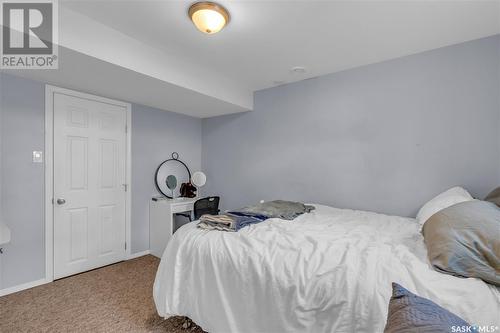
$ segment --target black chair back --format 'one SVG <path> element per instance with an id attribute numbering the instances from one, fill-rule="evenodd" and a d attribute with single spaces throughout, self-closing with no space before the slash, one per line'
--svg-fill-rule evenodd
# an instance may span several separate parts
<path id="1" fill-rule="evenodd" d="M 220 197 L 218 196 L 211 196 L 213 197 L 208 197 L 197 200 L 194 204 L 194 219 L 197 220 L 203 215 L 206 214 L 217 215 L 219 212 L 219 205 Z"/>

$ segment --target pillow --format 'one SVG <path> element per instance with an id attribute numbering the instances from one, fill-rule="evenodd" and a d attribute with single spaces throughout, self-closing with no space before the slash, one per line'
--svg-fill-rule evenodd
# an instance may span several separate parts
<path id="1" fill-rule="evenodd" d="M 498 187 L 486 196 L 485 201 L 489 201 L 494 203 L 498 206 L 500 207 L 500 187 Z"/>
<path id="2" fill-rule="evenodd" d="M 423 228 L 423 234 L 430 262 L 438 271 L 456 276 L 472 278 L 479 278 L 489 283 L 500 286 L 500 208 L 491 202 L 475 200 L 476 201 L 463 202 L 447 208 L 433 215 L 425 224 Z"/>
<path id="3" fill-rule="evenodd" d="M 446 208 L 461 202 L 473 200 L 472 196 L 464 189 L 461 187 L 455 187 L 440 194 L 425 204 L 419 211 L 417 215 L 417 220 L 421 226 L 433 215 L 439 211 Z"/>
<path id="4" fill-rule="evenodd" d="M 389 308 L 387 321 L 384 333 L 404 333 L 425 332 L 434 333 L 445 332 L 447 333 L 452 331 L 452 327 L 471 327 L 468 323 L 459 317 L 436 304 L 428 299 L 415 295 L 396 283 L 392 283 L 393 292 L 389 304 Z"/>

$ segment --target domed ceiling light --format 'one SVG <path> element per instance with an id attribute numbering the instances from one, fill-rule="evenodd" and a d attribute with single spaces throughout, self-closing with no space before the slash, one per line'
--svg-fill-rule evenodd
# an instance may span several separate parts
<path id="1" fill-rule="evenodd" d="M 188 11 L 188 15 L 198 30 L 204 33 L 209 34 L 213 34 L 218 32 L 223 29 L 225 25 L 229 22 L 230 18 L 228 11 L 222 6 L 216 3 L 212 2 L 199 2 L 192 4 Z"/>

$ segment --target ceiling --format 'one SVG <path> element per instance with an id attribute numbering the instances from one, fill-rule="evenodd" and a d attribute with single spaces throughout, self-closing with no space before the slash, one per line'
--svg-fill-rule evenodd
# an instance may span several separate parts
<path id="1" fill-rule="evenodd" d="M 500 1 L 375 1 L 233 1 L 219 1 L 231 13 L 231 21 L 225 29 L 215 35 L 205 35 L 196 30 L 186 15 L 192 1 L 158 1 L 136 0 L 81 1 L 59 0 L 59 42 L 63 50 L 60 58 L 60 69 L 56 71 L 19 71 L 20 75 L 75 89 L 91 92 L 202 118 L 252 110 L 254 91 L 395 58 L 500 33 Z M 305 73 L 295 73 L 290 69 L 297 66 L 304 67 Z M 97 74 L 100 80 L 92 80 Z"/>
<path id="2" fill-rule="evenodd" d="M 175 112 L 195 117 L 202 118 L 247 111 L 248 109 L 179 86 L 134 71 L 81 53 L 65 47 L 59 47 L 59 68 L 55 70 L 3 70 L 7 73 L 48 83 L 53 85 L 101 96 L 109 97 L 124 101 L 146 105 L 166 110 L 175 110 Z"/>
<path id="3" fill-rule="evenodd" d="M 219 72 L 246 85 L 254 91 L 274 86 L 276 81 L 291 82 L 411 54 L 500 33 L 500 1 L 220 1 L 232 15 L 228 26 L 218 34 L 208 36 L 197 31 L 188 18 L 186 13 L 192 1 L 71 1 L 64 4 L 68 7 L 141 41 L 175 55 L 189 59 L 195 63 L 213 67 Z M 295 74 L 289 70 L 296 66 L 306 67 L 305 74 Z"/>

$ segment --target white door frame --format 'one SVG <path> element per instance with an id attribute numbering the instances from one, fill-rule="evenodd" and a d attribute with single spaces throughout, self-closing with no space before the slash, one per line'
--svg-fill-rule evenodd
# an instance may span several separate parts
<path id="1" fill-rule="evenodd" d="M 46 282 L 52 282 L 54 277 L 54 257 L 53 253 L 54 245 L 53 240 L 54 216 L 53 212 L 54 206 L 52 201 L 54 189 L 54 178 L 53 174 L 54 164 L 53 158 L 54 136 L 54 94 L 58 93 L 99 102 L 120 106 L 126 109 L 127 126 L 126 133 L 126 176 L 127 190 L 125 202 L 126 234 L 125 238 L 126 244 L 125 259 L 131 258 L 131 156 L 131 104 L 115 100 L 71 90 L 50 85 L 46 85 L 45 88 L 45 252 Z"/>

